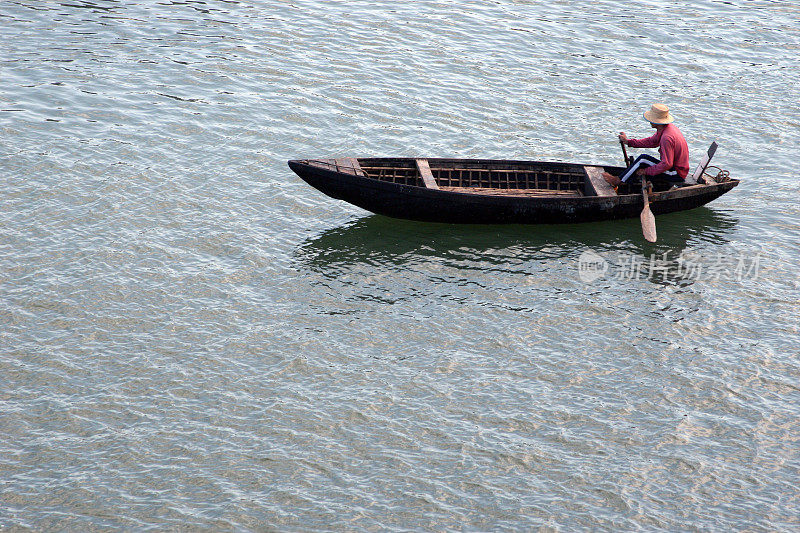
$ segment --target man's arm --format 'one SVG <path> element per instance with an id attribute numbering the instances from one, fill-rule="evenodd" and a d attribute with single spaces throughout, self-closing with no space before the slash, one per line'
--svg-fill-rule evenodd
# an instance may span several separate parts
<path id="1" fill-rule="evenodd" d="M 650 137 L 641 139 L 628 139 L 623 132 L 620 136 L 621 140 L 624 135 L 626 139 L 622 139 L 628 144 L 628 146 L 636 148 L 654 148 L 659 146 L 659 132 Z"/>

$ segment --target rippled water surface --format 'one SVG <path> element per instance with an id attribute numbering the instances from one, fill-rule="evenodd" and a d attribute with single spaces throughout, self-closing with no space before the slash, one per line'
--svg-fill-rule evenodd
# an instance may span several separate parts
<path id="1" fill-rule="evenodd" d="M 0 529 L 69 530 L 145 529 L 328 530 L 800 530 L 800 365 L 798 157 L 800 153 L 800 6 L 791 1 L 412 1 L 69 1 L 3 1 L 0 15 Z M 668 102 L 688 140 L 693 164 L 713 139 L 721 144 L 714 161 L 743 182 L 706 208 L 657 217 L 659 243 L 646 245 L 637 220 L 564 226 L 454 226 L 393 221 L 325 197 L 289 172 L 286 159 L 340 156 L 484 157 L 616 164 L 622 159 L 614 134 L 649 135 L 641 114 L 654 100 Z M 605 267 L 591 276 L 579 268 L 586 256 Z"/>

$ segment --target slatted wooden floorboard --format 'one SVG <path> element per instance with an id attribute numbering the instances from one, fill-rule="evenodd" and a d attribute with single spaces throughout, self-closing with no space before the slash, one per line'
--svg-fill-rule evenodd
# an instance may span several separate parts
<path id="1" fill-rule="evenodd" d="M 365 164 L 361 167 L 369 177 L 406 185 L 414 185 L 432 188 L 432 184 L 438 184 L 438 188 L 445 190 L 454 189 L 469 189 L 477 194 L 487 194 L 524 196 L 561 195 L 572 196 L 581 195 L 585 177 L 583 173 L 572 173 L 555 170 L 480 168 L 472 168 L 462 165 L 455 165 L 450 168 L 446 165 L 430 168 L 431 175 L 427 175 L 427 168 L 420 168 L 415 160 L 410 160 L 408 166 L 386 165 Z M 424 179 L 426 175 L 429 179 L 427 185 Z"/>
<path id="2" fill-rule="evenodd" d="M 578 197 L 583 196 L 581 192 L 576 190 L 569 191 L 565 190 L 535 189 L 507 189 L 491 188 L 469 187 L 459 187 L 439 186 L 440 190 L 464 193 L 485 195 L 508 196 L 518 196 L 522 197 L 531 196 L 539 197 L 546 196 L 571 197 Z"/>

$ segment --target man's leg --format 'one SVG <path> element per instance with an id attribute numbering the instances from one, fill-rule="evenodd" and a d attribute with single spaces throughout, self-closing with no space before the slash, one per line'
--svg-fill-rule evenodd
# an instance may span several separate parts
<path id="1" fill-rule="evenodd" d="M 642 154 L 618 177 L 612 175 L 607 172 L 603 172 L 602 175 L 610 185 L 617 186 L 621 183 L 627 182 L 631 176 L 633 176 L 639 168 L 652 166 L 660 162 L 655 158 L 646 154 Z"/>
<path id="2" fill-rule="evenodd" d="M 658 159 L 647 154 L 642 154 L 635 159 L 632 165 L 619 176 L 621 182 L 624 183 L 628 181 L 631 176 L 635 175 L 636 171 L 641 168 L 654 166 L 660 162 Z"/>

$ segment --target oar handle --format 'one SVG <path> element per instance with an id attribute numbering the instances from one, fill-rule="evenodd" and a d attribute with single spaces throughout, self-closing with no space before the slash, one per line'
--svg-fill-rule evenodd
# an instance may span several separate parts
<path id="1" fill-rule="evenodd" d="M 632 163 L 631 162 L 627 154 L 625 142 L 621 139 L 619 141 L 622 149 L 625 162 L 625 165 L 628 166 Z"/>

